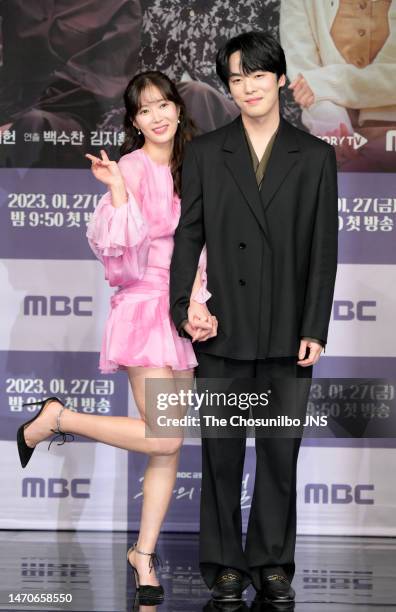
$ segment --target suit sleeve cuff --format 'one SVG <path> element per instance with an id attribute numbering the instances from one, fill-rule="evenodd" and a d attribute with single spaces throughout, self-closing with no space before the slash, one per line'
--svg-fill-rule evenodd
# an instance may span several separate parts
<path id="1" fill-rule="evenodd" d="M 179 336 L 183 337 L 184 338 L 191 339 L 191 337 L 186 331 L 184 328 L 184 326 L 187 322 L 188 324 L 188 319 L 184 319 L 178 327 L 177 329 Z"/>
<path id="2" fill-rule="evenodd" d="M 324 348 L 326 344 L 323 340 L 311 337 L 304 337 L 306 336 L 302 337 L 303 340 L 312 341 L 313 341 L 319 344 Z"/>

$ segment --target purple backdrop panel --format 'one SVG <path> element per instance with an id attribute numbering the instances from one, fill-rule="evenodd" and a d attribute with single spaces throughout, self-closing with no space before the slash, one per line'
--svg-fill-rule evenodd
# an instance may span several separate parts
<path id="1" fill-rule="evenodd" d="M 88 414 L 127 416 L 128 412 L 128 387 L 127 378 L 122 371 L 114 375 L 101 375 L 98 370 L 98 352 L 70 352 L 0 351 L 0 369 L 1 385 L 0 398 L 1 424 L 0 439 L 5 440 L 14 440 L 19 424 L 35 415 L 39 407 L 23 407 L 21 403 L 37 401 L 49 396 L 58 396 L 69 408 Z M 80 441 L 89 441 L 82 437 Z"/>
<path id="2" fill-rule="evenodd" d="M 302 441 L 302 446 L 317 447 L 353 448 L 396 448 L 396 438 L 352 438 L 354 439 L 346 438 L 304 438 Z"/>
<path id="3" fill-rule="evenodd" d="M 394 174 L 354 173 L 338 173 L 339 193 L 339 263 L 384 264 L 396 264 L 395 238 L 396 206 L 396 188 Z"/>
<path id="4" fill-rule="evenodd" d="M 104 190 L 103 186 L 94 178 L 89 170 L 48 170 L 36 169 L 0 169 L 0 258 L 39 259 L 95 259 L 86 240 L 86 226 Z"/>
<path id="5" fill-rule="evenodd" d="M 384 379 L 395 379 L 396 375 L 396 358 L 386 357 L 343 357 L 339 356 L 329 357 L 323 356 L 314 369 L 314 378 L 364 378 L 371 379 L 375 378 Z M 367 438 L 347 438 L 336 437 L 332 438 L 304 438 L 303 445 L 309 446 L 354 447 L 389 448 L 396 448 L 396 438 L 377 438 L 373 437 Z"/>
<path id="6" fill-rule="evenodd" d="M 396 358 L 388 357 L 343 357 L 339 356 L 329 357 L 323 356 L 314 368 L 314 378 L 396 378 Z"/>
<path id="7" fill-rule="evenodd" d="M 94 179 L 89 170 L 48 170 L 32 169 L 0 169 L 0 257 L 7 258 L 76 259 L 90 259 L 94 257 L 89 248 L 85 236 L 86 226 L 99 199 L 104 190 L 98 181 Z M 396 201 L 393 174 L 340 173 L 339 178 L 339 204 L 340 236 L 339 263 L 396 264 L 395 233 Z"/>

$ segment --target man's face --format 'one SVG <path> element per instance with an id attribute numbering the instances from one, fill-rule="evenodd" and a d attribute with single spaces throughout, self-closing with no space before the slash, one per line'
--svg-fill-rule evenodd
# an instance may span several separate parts
<path id="1" fill-rule="evenodd" d="M 230 70 L 229 84 L 230 92 L 235 102 L 240 109 L 242 114 L 252 118 L 266 117 L 275 107 L 279 111 L 279 88 L 285 84 L 285 76 L 283 75 L 278 79 L 275 73 L 263 71 L 258 71 L 247 74 L 242 73 L 241 61 L 241 53 L 238 51 L 230 55 L 229 62 L 229 72 Z"/>

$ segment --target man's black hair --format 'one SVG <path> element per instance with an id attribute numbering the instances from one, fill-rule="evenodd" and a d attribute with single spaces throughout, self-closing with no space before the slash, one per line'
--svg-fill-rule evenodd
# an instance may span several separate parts
<path id="1" fill-rule="evenodd" d="M 226 42 L 224 46 L 219 49 L 216 59 L 216 70 L 217 74 L 226 87 L 229 88 L 229 57 L 235 52 L 240 51 L 241 55 L 241 68 L 243 73 L 247 74 L 258 71 L 263 71 L 276 73 L 278 78 L 286 73 L 286 61 L 284 52 L 278 41 L 270 34 L 258 31 L 253 31 L 240 34 Z"/>

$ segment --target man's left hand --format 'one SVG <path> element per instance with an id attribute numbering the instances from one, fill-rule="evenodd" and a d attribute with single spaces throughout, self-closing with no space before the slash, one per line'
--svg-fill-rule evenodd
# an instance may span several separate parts
<path id="1" fill-rule="evenodd" d="M 323 349 L 322 345 L 312 340 L 302 339 L 300 345 L 297 364 L 303 367 L 314 366 L 319 360 L 320 356 Z M 308 356 L 304 359 L 307 352 L 307 348 L 309 351 Z"/>

